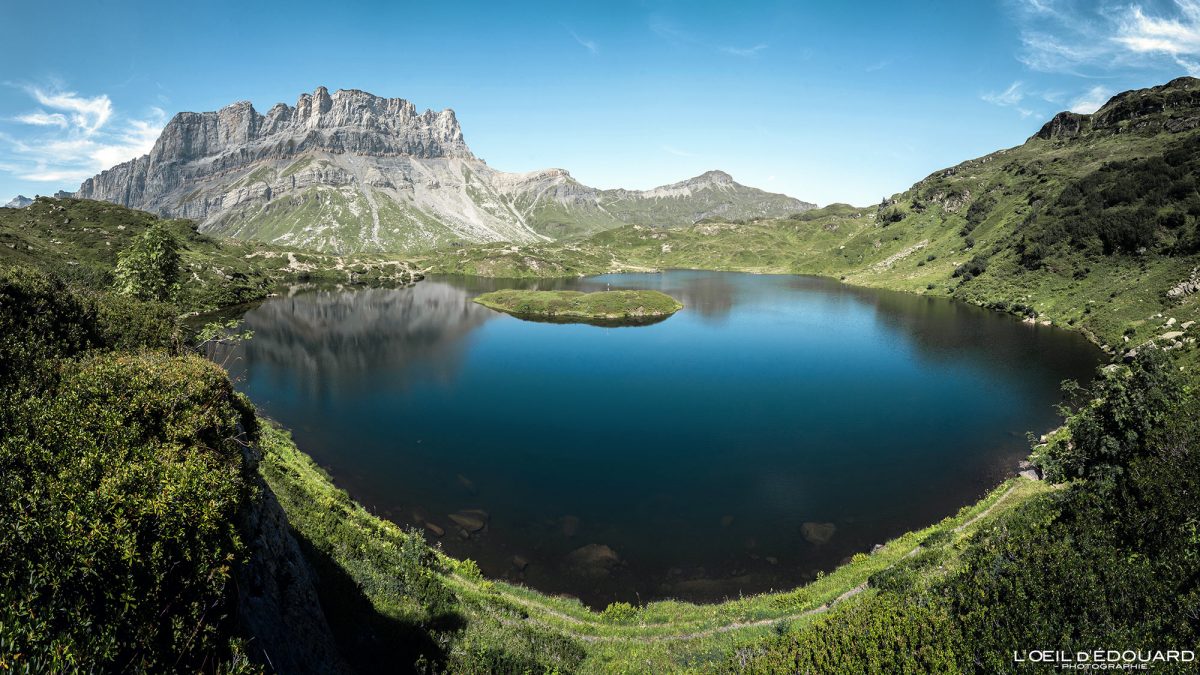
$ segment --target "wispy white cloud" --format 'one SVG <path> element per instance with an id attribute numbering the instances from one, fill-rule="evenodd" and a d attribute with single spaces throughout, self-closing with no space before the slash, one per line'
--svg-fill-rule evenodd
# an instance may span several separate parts
<path id="1" fill-rule="evenodd" d="M 103 95 L 91 98 L 82 97 L 72 92 L 53 91 L 48 92 L 36 87 L 30 87 L 27 91 L 42 105 L 52 109 L 64 111 L 70 114 L 72 124 L 89 133 L 96 131 L 105 125 L 112 116 L 112 104 L 107 95 Z"/>
<path id="2" fill-rule="evenodd" d="M 1153 10 L 1136 3 L 1119 5 L 1095 3 L 1084 0 L 1016 0 L 1017 18 L 1021 26 L 1021 48 L 1017 56 L 1024 65 L 1035 71 L 1099 77 L 1118 69 L 1136 68 L 1173 63 L 1194 75 L 1200 75 L 1200 0 L 1174 0 Z"/>
<path id="3" fill-rule="evenodd" d="M 698 156 L 693 153 L 682 150 L 666 144 L 659 146 L 663 151 L 676 156 L 689 158 Z"/>
<path id="4" fill-rule="evenodd" d="M 864 68 L 865 72 L 876 72 L 881 70 L 891 65 L 891 59 L 885 59 L 874 63 L 870 64 Z"/>
<path id="5" fill-rule="evenodd" d="M 985 93 L 980 96 L 983 101 L 997 106 L 1014 108 L 1023 118 L 1032 115 L 1033 111 L 1021 106 L 1022 101 L 1026 99 L 1026 93 L 1022 81 L 1014 81 L 1009 87 L 1002 91 Z"/>
<path id="6" fill-rule="evenodd" d="M 1115 41 L 1135 53 L 1168 55 L 1193 75 L 1200 75 L 1200 66 L 1193 57 L 1200 54 L 1200 2 L 1193 0 L 1175 0 L 1179 15 L 1172 17 L 1148 16 L 1140 5 L 1130 8 L 1121 22 Z"/>
<path id="7" fill-rule="evenodd" d="M 1001 92 L 992 92 L 981 95 L 982 100 L 996 105 L 1005 106 L 1013 106 L 1018 104 L 1024 99 L 1024 94 L 1021 81 L 1014 81 L 1008 88 Z"/>
<path id="8" fill-rule="evenodd" d="M 690 33 L 680 28 L 673 22 L 665 17 L 659 15 L 655 15 L 650 17 L 648 24 L 650 31 L 667 41 L 676 44 L 695 43 L 699 41 Z"/>
<path id="9" fill-rule="evenodd" d="M 12 118 L 15 134 L 0 134 L 0 142 L 8 146 L 8 160 L 0 170 L 23 180 L 56 183 L 80 181 L 112 166 L 149 152 L 166 121 L 165 111 L 152 107 L 144 118 L 130 118 L 117 114 L 108 95 L 87 97 L 64 89 L 28 86 L 23 88 L 42 108 Z"/>
<path id="10" fill-rule="evenodd" d="M 770 46 L 762 42 L 751 47 L 740 47 L 724 46 L 719 48 L 720 51 L 727 54 L 740 57 L 751 57 L 755 56 L 760 52 L 768 48 Z"/>
<path id="11" fill-rule="evenodd" d="M 674 20 L 659 14 L 655 14 L 648 19 L 648 27 L 650 31 L 666 42 L 677 47 L 689 46 L 741 58 L 755 57 L 769 48 L 769 43 L 759 42 L 747 47 L 717 44 L 709 38 L 692 32 L 681 27 Z"/>
<path id="12" fill-rule="evenodd" d="M 1113 93 L 1109 88 L 1098 85 L 1091 88 L 1085 93 L 1072 102 L 1070 108 L 1071 112 L 1087 114 L 1093 113 L 1106 103 L 1111 97 Z"/>
<path id="13" fill-rule="evenodd" d="M 69 125 L 66 117 L 60 113 L 48 113 L 40 110 L 35 112 L 16 116 L 16 121 L 26 124 L 38 126 L 56 126 L 61 128 L 65 128 Z"/>
<path id="14" fill-rule="evenodd" d="M 598 45 L 594 40 L 586 39 L 577 34 L 574 30 L 569 30 L 569 33 L 576 42 L 594 55 L 599 55 L 600 50 Z"/>

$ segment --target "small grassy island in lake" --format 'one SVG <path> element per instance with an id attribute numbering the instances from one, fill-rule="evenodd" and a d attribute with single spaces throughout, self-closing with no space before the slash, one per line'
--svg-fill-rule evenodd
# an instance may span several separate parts
<path id="1" fill-rule="evenodd" d="M 523 319 L 559 322 L 577 322 L 611 324 L 644 324 L 664 320 L 684 306 L 675 299 L 659 291 L 645 290 L 625 290 L 590 292 L 568 291 L 542 291 L 506 289 L 487 293 L 474 298 L 475 302 L 491 309 L 508 313 Z"/>

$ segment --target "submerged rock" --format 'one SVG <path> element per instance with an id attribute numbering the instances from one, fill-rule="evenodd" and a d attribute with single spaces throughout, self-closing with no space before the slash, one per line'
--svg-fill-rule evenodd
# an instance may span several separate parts
<path id="1" fill-rule="evenodd" d="M 577 534 L 580 524 L 580 520 L 578 517 L 567 515 L 559 519 L 562 534 L 567 537 L 571 537 Z"/>
<path id="2" fill-rule="evenodd" d="M 567 562 L 572 571 L 581 576 L 592 578 L 601 578 L 607 576 L 622 563 L 619 555 L 609 546 L 602 544 L 590 544 L 572 551 L 567 557 Z"/>
<path id="3" fill-rule="evenodd" d="M 473 533 L 481 530 L 487 525 L 487 517 L 485 513 L 474 510 L 469 511 L 462 511 L 448 515 L 451 520 L 465 531 Z"/>
<path id="4" fill-rule="evenodd" d="M 821 523 L 815 522 L 804 522 L 801 527 L 801 533 L 804 538 L 811 543 L 817 545 L 821 545 L 827 543 L 832 537 L 836 531 L 836 527 L 833 523 L 825 522 Z"/>
<path id="5" fill-rule="evenodd" d="M 441 527 L 434 523 L 425 520 L 424 525 L 426 529 L 437 537 L 441 537 L 444 536 L 445 532 L 444 528 Z"/>
<path id="6" fill-rule="evenodd" d="M 478 493 L 478 491 L 473 481 L 462 474 L 458 474 L 456 477 L 459 483 L 469 494 L 474 495 Z"/>

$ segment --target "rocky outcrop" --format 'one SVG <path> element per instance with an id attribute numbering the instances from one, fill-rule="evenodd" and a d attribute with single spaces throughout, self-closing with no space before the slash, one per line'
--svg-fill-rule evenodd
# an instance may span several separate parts
<path id="1" fill-rule="evenodd" d="M 1159 86 L 1128 91 L 1115 95 L 1094 113 L 1089 115 L 1070 112 L 1061 112 L 1039 130 L 1030 140 L 1067 140 L 1093 133 L 1105 134 L 1165 131 L 1174 133 L 1197 128 L 1200 124 L 1200 78 L 1181 77 Z"/>
<path id="2" fill-rule="evenodd" d="M 18 195 L 3 206 L 6 208 L 24 208 L 33 203 L 33 199 L 20 195 Z"/>
<path id="3" fill-rule="evenodd" d="M 458 243 L 504 241 L 520 243 L 582 235 L 628 223 L 655 225 L 688 224 L 707 217 L 738 219 L 787 215 L 815 207 L 805 202 L 739 185 L 727 174 L 715 170 L 686 181 L 645 191 L 599 190 L 578 183 L 562 168 L 516 174 L 496 171 L 470 153 L 453 110 L 418 112 L 410 102 L 354 90 L 318 90 L 301 96 L 294 106 L 278 104 L 262 115 L 248 102 L 239 102 L 215 112 L 179 113 L 169 122 L 149 154 L 111 168 L 84 182 L 75 196 L 108 201 L 166 216 L 197 219 L 203 231 L 339 253 L 366 251 L 416 251 Z"/>
<path id="4" fill-rule="evenodd" d="M 1167 296 L 1174 300 L 1181 299 L 1200 291 L 1200 268 L 1194 268 L 1188 278 L 1180 282 L 1167 291 Z"/>
<path id="5" fill-rule="evenodd" d="M 1043 140 L 1064 139 L 1070 139 L 1079 136 L 1089 124 L 1090 116 L 1068 111 L 1064 111 L 1057 114 L 1038 131 L 1035 137 Z"/>
<path id="6" fill-rule="evenodd" d="M 272 492 L 256 475 L 257 487 L 255 500 L 244 512 L 241 528 L 246 544 L 246 562 L 236 572 L 238 599 L 238 620 L 243 632 L 250 638 L 246 647 L 248 656 L 268 672 L 289 673 L 350 673 L 339 655 L 333 635 L 327 623 L 317 594 L 315 576 L 291 531 L 286 514 Z"/>

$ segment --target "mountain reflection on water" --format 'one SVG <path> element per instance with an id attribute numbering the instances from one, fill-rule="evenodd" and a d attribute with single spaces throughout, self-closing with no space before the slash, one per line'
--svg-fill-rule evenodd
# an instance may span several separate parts
<path id="1" fill-rule="evenodd" d="M 820 278 L 677 271 L 548 281 L 508 281 L 461 277 L 432 278 L 407 288 L 317 291 L 269 300 L 244 315 L 254 338 L 219 356 L 262 411 L 292 429 L 297 442 L 358 499 L 394 521 L 445 531 L 439 540 L 450 554 L 476 559 L 487 574 L 578 597 L 594 605 L 669 597 L 706 600 L 797 585 L 858 551 L 949 515 L 1011 473 L 1028 448 L 1024 433 L 1053 426 L 1060 380 L 1089 378 L 1100 353 L 1077 335 L 944 300 L 850 287 Z M 526 322 L 473 304 L 471 296 L 513 286 L 548 289 L 644 288 L 664 291 L 683 302 L 685 309 L 657 325 L 618 328 Z"/>

